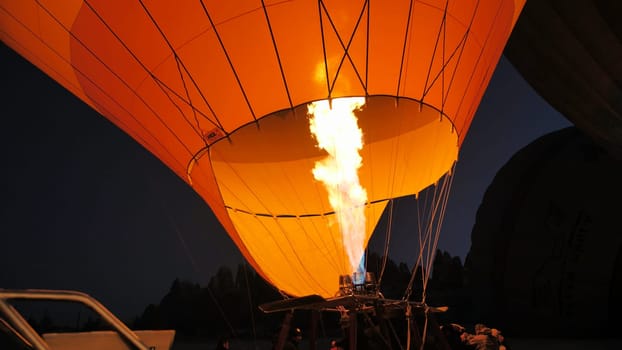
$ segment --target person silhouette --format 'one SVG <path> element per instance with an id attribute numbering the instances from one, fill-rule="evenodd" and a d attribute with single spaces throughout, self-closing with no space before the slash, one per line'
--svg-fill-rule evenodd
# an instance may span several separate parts
<path id="1" fill-rule="evenodd" d="M 286 342 L 283 347 L 283 350 L 298 350 L 298 346 L 302 339 L 302 332 L 299 328 L 295 327 L 291 329 L 289 338 Z"/>

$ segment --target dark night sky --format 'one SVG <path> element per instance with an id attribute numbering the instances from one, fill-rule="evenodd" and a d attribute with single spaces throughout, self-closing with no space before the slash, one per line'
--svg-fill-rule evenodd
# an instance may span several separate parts
<path id="1" fill-rule="evenodd" d="M 243 259 L 207 206 L 186 184 L 136 142 L 12 51 L 3 44 L 0 48 L 0 77 L 2 113 L 0 148 L 3 161 L 0 258 L 0 288 L 76 289 L 95 296 L 114 313 L 125 318 L 139 314 L 148 303 L 157 303 L 177 277 L 205 284 L 220 265 L 235 265 Z M 500 167 L 518 150 L 540 136 L 571 124 L 545 103 L 527 84 L 506 60 L 502 59 L 480 106 L 461 151 L 439 247 L 464 259 L 470 245 L 470 234 L 477 208 L 487 187 Z M 389 256 L 412 266 L 417 237 L 407 234 L 408 222 L 403 220 L 393 236 Z"/>

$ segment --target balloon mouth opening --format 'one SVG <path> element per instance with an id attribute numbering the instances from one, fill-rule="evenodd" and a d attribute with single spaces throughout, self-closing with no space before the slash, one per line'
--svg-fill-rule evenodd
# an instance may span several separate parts
<path id="1" fill-rule="evenodd" d="M 218 158 L 231 158 L 243 161 L 249 161 L 244 155 L 253 154 L 275 145 L 273 141 L 278 139 L 290 141 L 294 136 L 299 139 L 309 137 L 307 118 L 309 104 L 327 102 L 330 107 L 338 100 L 363 99 L 364 108 L 358 110 L 356 114 L 361 128 L 364 132 L 364 144 L 371 144 L 395 137 L 396 133 L 405 134 L 413 131 L 435 121 L 441 120 L 449 123 L 452 130 L 457 129 L 451 118 L 440 109 L 423 101 L 407 97 L 399 97 L 388 95 L 368 95 L 366 96 L 356 96 L 334 97 L 330 99 L 319 99 L 306 101 L 292 107 L 273 111 L 226 134 L 217 129 L 211 130 L 205 135 L 209 145 L 197 151 L 193 157 L 193 161 L 198 161 L 208 153 L 208 149 L 220 151 L 212 155 Z M 278 146 L 262 153 L 271 158 L 286 161 L 306 157 L 317 157 L 320 153 L 312 140 L 308 138 L 310 147 L 304 149 Z M 238 153 L 230 149 L 241 143 L 248 146 L 248 153 Z M 284 134 L 282 127 L 288 127 L 288 133 Z M 375 132 L 368 132 L 371 128 Z"/>
<path id="2" fill-rule="evenodd" d="M 323 194 L 319 200 L 317 186 L 322 186 L 314 177 L 311 170 L 315 162 L 325 157 L 327 153 L 320 149 L 309 131 L 307 104 L 294 109 L 275 112 L 231 133 L 226 142 L 219 141 L 197 153 L 187 171 L 189 181 L 204 176 L 197 164 L 203 164 L 206 157 L 209 165 L 205 173 L 212 173 L 218 185 L 225 207 L 235 212 L 264 217 L 300 218 L 333 215 L 334 211 Z M 417 193 L 436 181 L 447 172 L 457 157 L 459 138 L 451 119 L 438 110 L 419 101 L 403 98 L 398 103 L 394 96 L 366 96 L 364 109 L 357 112 L 358 124 L 363 132 L 362 166 L 359 173 L 361 185 L 368 190 L 366 205 Z M 269 201 L 243 200 L 261 195 L 270 197 Z M 399 178 L 400 182 L 382 182 L 386 179 Z M 403 159 L 394 166 L 390 162 L 395 159 Z M 265 202 L 275 203 L 273 207 L 267 208 Z M 393 169 L 388 175 L 384 169 Z M 309 188 L 305 193 L 298 190 Z"/>

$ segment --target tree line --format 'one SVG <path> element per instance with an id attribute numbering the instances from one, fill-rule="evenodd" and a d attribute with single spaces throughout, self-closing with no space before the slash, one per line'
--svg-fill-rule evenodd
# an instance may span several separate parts
<path id="1" fill-rule="evenodd" d="M 142 314 L 136 318 L 130 326 L 135 329 L 175 329 L 179 337 L 215 337 L 225 334 L 234 335 L 238 337 L 261 338 L 272 337 L 279 328 L 283 318 L 281 313 L 265 314 L 259 310 L 258 305 L 282 299 L 277 290 L 266 282 L 249 266 L 240 263 L 234 272 L 230 267 L 221 266 L 205 287 L 193 282 L 177 279 L 173 281 L 169 291 L 158 304 L 149 304 Z M 426 302 L 430 305 L 440 306 L 444 305 L 449 306 L 449 311 L 441 316 L 441 321 L 454 322 L 468 322 L 470 299 L 465 287 L 466 281 L 464 268 L 459 257 L 453 257 L 447 252 L 438 251 L 433 264 L 432 274 L 427 283 L 426 294 Z M 397 263 L 390 259 L 385 260 L 376 253 L 369 253 L 367 259 L 367 269 L 379 277 L 384 264 L 380 288 L 385 298 L 401 300 L 414 272 L 404 263 Z M 423 269 L 417 268 L 412 286 L 411 300 L 420 301 L 424 290 L 422 277 Z M 322 313 L 322 323 L 324 330 L 329 332 L 339 327 L 339 316 L 334 313 Z M 307 312 L 295 312 L 294 323 L 302 327 L 308 326 L 310 318 Z"/>

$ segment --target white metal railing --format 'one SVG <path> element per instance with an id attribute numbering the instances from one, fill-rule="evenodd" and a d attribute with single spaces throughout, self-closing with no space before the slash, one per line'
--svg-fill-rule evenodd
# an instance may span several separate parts
<path id="1" fill-rule="evenodd" d="M 104 306 L 95 299 L 88 295 L 77 291 L 53 290 L 12 290 L 0 289 L 0 315 L 7 319 L 9 328 L 16 332 L 16 336 L 28 342 L 28 345 L 37 350 L 51 350 L 47 343 L 31 326 L 24 318 L 19 311 L 10 304 L 10 300 L 34 300 L 63 301 L 80 303 L 90 308 L 99 315 L 113 327 L 124 340 L 139 350 L 154 350 L 142 342 L 138 336 Z"/>

